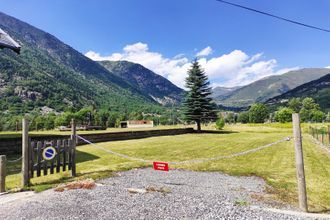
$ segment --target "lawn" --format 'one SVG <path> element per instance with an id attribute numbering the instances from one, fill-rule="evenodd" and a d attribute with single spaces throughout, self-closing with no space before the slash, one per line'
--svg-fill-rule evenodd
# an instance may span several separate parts
<path id="1" fill-rule="evenodd" d="M 100 143 L 98 145 L 121 153 L 150 160 L 165 161 L 180 161 L 198 158 L 207 158 L 222 155 L 228 155 L 268 144 L 288 136 L 292 136 L 292 130 L 290 124 L 264 124 L 260 125 L 226 125 L 224 133 L 212 133 L 190 134 L 147 138 L 143 139 Z M 273 193 L 278 199 L 292 203 L 297 205 L 297 195 L 294 150 L 293 141 L 281 143 L 257 152 L 233 158 L 197 164 L 171 166 L 170 168 L 181 168 L 202 171 L 219 171 L 234 175 L 255 175 L 261 177 L 270 185 L 269 192 Z M 304 132 L 303 143 L 306 175 L 309 207 L 314 211 L 324 211 L 330 209 L 330 157 L 319 147 L 313 143 L 308 135 Z M 90 145 L 77 147 L 77 166 L 78 178 L 84 178 L 88 177 L 99 178 L 110 176 L 116 171 L 126 170 L 138 167 L 150 166 L 151 165 L 120 158 L 107 153 Z M 33 188 L 37 190 L 48 188 L 61 181 L 70 181 L 69 172 L 52 175 L 32 179 Z M 19 186 L 21 176 L 12 171 L 7 178 L 7 186 L 9 190 Z M 18 164 L 9 166 L 10 171 L 19 168 Z M 308 125 L 303 125 L 303 130 L 307 131 Z M 213 129 L 213 125 L 206 128 Z"/>

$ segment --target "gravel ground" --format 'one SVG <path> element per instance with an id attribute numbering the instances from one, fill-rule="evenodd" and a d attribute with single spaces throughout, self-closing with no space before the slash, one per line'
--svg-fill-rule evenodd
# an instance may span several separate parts
<path id="1" fill-rule="evenodd" d="M 313 219 L 301 216 L 277 213 L 265 208 L 279 206 L 288 210 L 293 208 L 272 201 L 264 192 L 265 184 L 262 179 L 255 177 L 236 177 L 214 172 L 198 172 L 175 170 L 168 172 L 154 171 L 148 168 L 118 173 L 118 176 L 99 181 L 96 187 L 91 190 L 82 189 L 59 192 L 49 190 L 18 201 L 1 204 L 0 219 L 36 219 Z"/>

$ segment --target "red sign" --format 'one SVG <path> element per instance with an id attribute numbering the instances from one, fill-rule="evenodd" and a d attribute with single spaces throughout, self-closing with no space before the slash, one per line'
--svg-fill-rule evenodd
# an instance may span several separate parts
<path id="1" fill-rule="evenodd" d="M 153 166 L 154 170 L 167 171 L 169 171 L 169 168 L 168 163 L 164 162 L 153 162 Z"/>

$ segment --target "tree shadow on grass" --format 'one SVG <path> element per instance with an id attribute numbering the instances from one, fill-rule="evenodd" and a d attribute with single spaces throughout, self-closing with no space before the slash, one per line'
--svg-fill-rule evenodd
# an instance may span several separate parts
<path id="1" fill-rule="evenodd" d="M 76 163 L 80 163 L 94 160 L 101 158 L 97 156 L 96 155 L 80 151 L 77 148 L 76 153 Z"/>
<path id="2" fill-rule="evenodd" d="M 201 130 L 200 132 L 196 131 L 194 132 L 196 133 L 200 133 L 215 134 L 225 134 L 240 133 L 236 131 L 232 131 L 216 130 Z"/>

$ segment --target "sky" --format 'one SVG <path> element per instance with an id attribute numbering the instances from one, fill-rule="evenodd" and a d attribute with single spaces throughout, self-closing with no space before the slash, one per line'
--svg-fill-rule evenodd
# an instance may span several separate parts
<path id="1" fill-rule="evenodd" d="M 65 0 L 0 0 L 0 11 L 17 18 L 50 33 L 88 57 L 94 60 L 126 60 L 141 64 L 159 74 L 165 77 L 178 86 L 184 88 L 184 80 L 192 61 L 197 58 L 211 81 L 212 86 L 224 86 L 228 87 L 244 85 L 264 77 L 283 73 L 300 68 L 317 67 L 330 67 L 330 33 L 310 29 L 223 4 L 215 0 Z M 271 1 L 257 0 L 227 0 L 232 2 L 326 29 L 330 29 L 330 0 L 276 0 Z"/>

